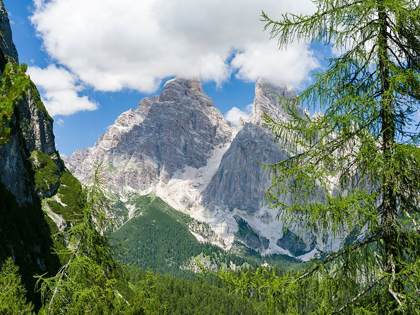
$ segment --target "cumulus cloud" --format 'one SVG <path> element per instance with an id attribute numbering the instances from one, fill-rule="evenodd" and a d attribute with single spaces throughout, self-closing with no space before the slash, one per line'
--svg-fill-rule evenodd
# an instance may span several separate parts
<path id="1" fill-rule="evenodd" d="M 308 79 L 309 72 L 318 64 L 305 43 L 296 44 L 286 51 L 277 51 L 275 40 L 269 41 L 269 32 L 263 32 L 263 22 L 259 21 L 262 9 L 274 19 L 286 12 L 301 13 L 310 13 L 314 11 L 314 6 L 311 0 L 199 0 L 121 0 L 117 1 L 113 0 L 34 0 L 35 10 L 31 20 L 43 42 L 46 50 L 54 61 L 64 66 L 85 83 L 100 91 L 117 91 L 126 88 L 148 93 L 154 92 L 164 78 L 176 76 L 183 77 L 199 77 L 205 81 L 213 81 L 220 85 L 231 77 L 232 73 L 245 80 L 254 80 L 259 76 L 265 76 L 274 82 L 282 81 L 297 85 Z"/>
<path id="2" fill-rule="evenodd" d="M 237 77 L 247 81 L 256 81 L 260 76 L 275 84 L 284 84 L 284 82 L 295 87 L 299 87 L 309 80 L 308 72 L 319 67 L 319 63 L 315 58 L 313 52 L 309 51 L 308 45 L 302 44 L 290 44 L 286 51 L 282 52 L 282 58 L 277 58 L 279 53 L 276 49 L 276 43 L 272 41 L 269 45 L 265 44 L 260 44 L 251 46 L 242 53 L 237 54 L 233 59 L 231 65 L 238 70 Z"/>
<path id="3" fill-rule="evenodd" d="M 225 114 L 225 118 L 235 126 L 239 124 L 240 120 L 241 119 L 245 121 L 247 121 L 252 113 L 253 109 L 253 104 L 251 104 L 242 109 L 242 110 L 236 107 L 234 107 Z"/>
<path id="4" fill-rule="evenodd" d="M 98 104 L 89 100 L 87 96 L 79 96 L 79 92 L 83 90 L 83 86 L 79 84 L 77 78 L 64 68 L 51 65 L 44 69 L 37 67 L 28 67 L 27 72 L 36 85 L 40 88 L 42 99 L 48 111 L 52 116 L 61 115 L 71 115 L 77 112 L 88 110 L 92 111 L 98 108 Z"/>

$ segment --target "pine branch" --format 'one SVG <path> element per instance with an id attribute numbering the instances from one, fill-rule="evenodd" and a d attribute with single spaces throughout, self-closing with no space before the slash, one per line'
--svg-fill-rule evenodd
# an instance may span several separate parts
<path id="1" fill-rule="evenodd" d="M 331 313 L 331 315 L 340 313 L 356 302 L 367 293 L 380 282 L 386 277 L 384 275 L 383 277 L 379 279 L 371 284 L 364 290 L 362 291 L 351 300 L 340 308 Z"/>
<path id="2" fill-rule="evenodd" d="M 285 285 L 287 285 L 298 282 L 308 277 L 318 270 L 322 267 L 338 258 L 355 250 L 377 241 L 376 236 L 376 235 L 363 242 L 359 243 L 355 245 L 351 245 L 344 250 L 342 251 L 329 256 L 328 258 L 324 260 L 316 266 L 311 269 L 305 273 L 301 276 L 294 280 L 289 282 L 286 282 Z"/>

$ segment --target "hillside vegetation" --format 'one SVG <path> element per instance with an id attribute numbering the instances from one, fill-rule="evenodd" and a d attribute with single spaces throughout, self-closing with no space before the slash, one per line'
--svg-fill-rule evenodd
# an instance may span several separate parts
<path id="1" fill-rule="evenodd" d="M 285 256 L 275 256 L 263 257 L 256 252 L 239 243 L 235 243 L 232 251 L 226 252 L 217 246 L 207 243 L 200 243 L 190 231 L 188 227 L 190 223 L 195 222 L 192 218 L 172 208 L 159 198 L 150 196 L 137 196 L 132 202 L 137 208 L 135 215 L 116 231 L 112 235 L 116 243 L 121 241 L 122 245 L 120 252 L 121 261 L 135 266 L 144 270 L 148 268 L 157 273 L 167 274 L 179 277 L 190 278 L 197 276 L 194 272 L 200 272 L 199 264 L 215 271 L 222 269 L 256 268 L 261 264 L 266 263 L 287 270 L 303 268 L 303 264 L 292 258 Z M 124 213 L 117 202 L 117 208 L 116 212 L 120 214 Z"/>

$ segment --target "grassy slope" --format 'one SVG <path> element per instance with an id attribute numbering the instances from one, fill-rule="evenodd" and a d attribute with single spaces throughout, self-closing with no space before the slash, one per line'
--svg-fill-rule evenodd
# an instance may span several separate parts
<path id="1" fill-rule="evenodd" d="M 291 258 L 284 256 L 261 257 L 258 253 L 238 243 L 234 247 L 234 253 L 228 253 L 216 246 L 206 243 L 199 243 L 195 237 L 191 234 L 187 226 L 192 219 L 188 216 L 173 209 L 160 199 L 143 196 L 137 201 L 142 207 L 137 216 L 130 220 L 118 230 L 113 233 L 116 242 L 122 242 L 125 249 L 120 257 L 123 262 L 132 264 L 142 269 L 149 268 L 157 273 L 167 274 L 189 278 L 196 276 L 191 270 L 182 270 L 179 266 L 187 266 L 197 258 L 201 261 L 212 262 L 220 267 L 224 267 L 232 262 L 237 266 L 247 265 L 255 267 L 264 262 L 277 267 L 288 270 L 301 268 L 302 264 Z"/>

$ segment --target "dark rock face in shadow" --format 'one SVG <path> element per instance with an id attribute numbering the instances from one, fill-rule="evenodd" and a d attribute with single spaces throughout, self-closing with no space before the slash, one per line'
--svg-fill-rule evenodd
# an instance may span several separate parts
<path id="1" fill-rule="evenodd" d="M 311 251 L 315 248 L 315 243 L 312 243 L 308 245 L 297 235 L 289 230 L 285 232 L 284 233 L 282 238 L 278 240 L 276 244 L 281 247 L 288 250 L 296 257 L 307 253 Z"/>

